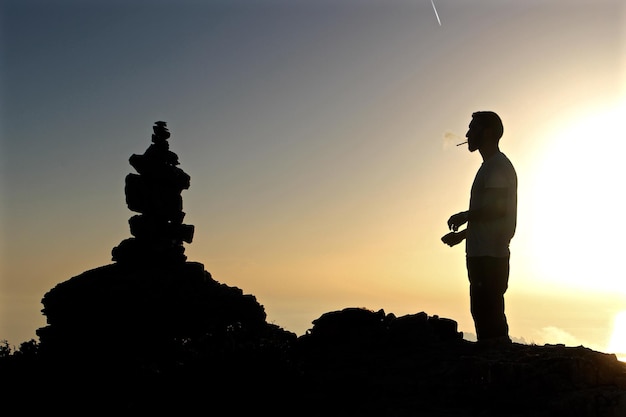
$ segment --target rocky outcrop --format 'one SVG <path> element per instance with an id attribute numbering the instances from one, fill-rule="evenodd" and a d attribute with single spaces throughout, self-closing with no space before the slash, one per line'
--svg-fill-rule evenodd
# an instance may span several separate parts
<path id="1" fill-rule="evenodd" d="M 42 351 L 48 354 L 73 358 L 96 354 L 108 359 L 116 356 L 109 343 L 114 340 L 123 343 L 125 348 L 118 352 L 126 361 L 134 360 L 158 362 L 160 356 L 168 360 L 186 345 L 194 343 L 219 344 L 225 340 L 234 341 L 258 340 L 269 335 L 276 338 L 275 329 L 266 322 L 266 313 L 254 296 L 243 294 L 241 289 L 216 282 L 200 263 L 188 262 L 168 268 L 131 268 L 117 263 L 90 270 L 57 285 L 46 294 L 42 301 L 48 325 L 38 330 Z M 284 332 L 285 339 L 295 339 L 295 334 Z"/>
<path id="2" fill-rule="evenodd" d="M 298 340 L 295 351 L 303 373 L 309 415 L 428 416 L 550 417 L 555 416 L 590 417 L 609 417 L 626 416 L 626 365 L 613 355 L 594 351 L 584 347 L 566 347 L 562 345 L 529 345 L 513 343 L 509 346 L 491 347 L 460 339 L 454 320 L 430 316 L 423 312 L 399 317 L 379 311 L 352 308 L 325 314 L 314 322 L 313 328 Z"/>
<path id="3" fill-rule="evenodd" d="M 226 412 L 230 415 L 326 416 L 527 417 L 620 417 L 626 415 L 626 366 L 613 355 L 594 351 L 582 346 L 512 344 L 506 347 L 488 347 L 460 338 L 453 320 L 428 315 L 424 312 L 402 316 L 359 308 L 348 308 L 323 314 L 307 333 L 297 338 L 287 338 L 280 328 L 265 327 L 256 317 L 257 331 L 238 335 L 231 326 L 211 338 L 191 338 L 170 351 L 149 349 L 142 354 L 129 348 L 119 333 L 108 343 L 109 353 L 102 350 L 95 356 L 89 346 L 82 346 L 92 355 L 72 356 L 53 366 L 40 366 L 34 370 L 22 367 L 4 375 L 28 386 L 28 395 L 37 394 L 48 411 L 54 409 L 78 412 L 97 403 L 100 411 L 138 413 L 194 413 L 200 410 Z M 112 357 L 123 360 L 125 356 L 119 352 L 141 358 L 144 362 L 122 361 L 123 366 L 99 366 L 100 360 Z M 218 296 L 225 304 L 234 301 L 228 290 Z M 61 376 L 69 380 L 58 387 L 54 381 Z M 67 366 L 81 358 L 79 370 Z M 70 390 L 72 401 L 61 400 Z M 244 310 L 250 307 L 240 304 L 232 308 Z M 36 386 L 42 386 L 46 389 L 38 392 Z M 120 349 L 116 355 L 111 346 Z"/>

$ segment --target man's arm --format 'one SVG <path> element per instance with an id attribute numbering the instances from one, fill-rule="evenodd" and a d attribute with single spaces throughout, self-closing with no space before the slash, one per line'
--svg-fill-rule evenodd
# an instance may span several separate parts
<path id="1" fill-rule="evenodd" d="M 442 242 L 450 246 L 451 247 L 456 245 L 462 242 L 466 237 L 466 229 L 459 232 L 451 232 L 445 235 L 441 238 Z"/>

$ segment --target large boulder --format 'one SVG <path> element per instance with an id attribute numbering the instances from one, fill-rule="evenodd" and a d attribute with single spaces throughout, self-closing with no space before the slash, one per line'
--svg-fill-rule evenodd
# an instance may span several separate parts
<path id="1" fill-rule="evenodd" d="M 203 343 L 205 347 L 236 343 L 257 342 L 275 329 L 266 322 L 266 313 L 254 296 L 243 294 L 241 289 L 216 282 L 200 263 L 188 262 L 165 268 L 129 267 L 117 263 L 90 270 L 57 285 L 44 295 L 42 301 L 48 325 L 38 330 L 42 351 L 49 354 L 75 358 L 95 354 L 110 358 L 116 357 L 116 351 L 123 351 L 125 359 L 159 357 L 166 358 L 182 346 L 192 343 Z M 286 339 L 295 338 L 295 334 L 284 332 Z M 116 348 L 121 344 L 123 349 Z"/>

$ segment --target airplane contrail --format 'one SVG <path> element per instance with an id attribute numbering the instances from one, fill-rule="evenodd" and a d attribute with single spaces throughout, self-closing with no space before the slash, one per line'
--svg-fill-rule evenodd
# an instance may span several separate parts
<path id="1" fill-rule="evenodd" d="M 431 3 L 435 14 L 438 22 L 439 26 L 441 26 L 441 21 L 440 19 L 434 3 L 434 0 L 431 0 Z"/>

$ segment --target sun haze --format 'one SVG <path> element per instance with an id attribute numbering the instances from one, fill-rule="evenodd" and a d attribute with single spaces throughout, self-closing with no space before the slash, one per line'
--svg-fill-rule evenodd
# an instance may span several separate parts
<path id="1" fill-rule="evenodd" d="M 509 2 L 437 0 L 436 5 L 444 24 L 440 26 L 429 3 L 404 0 L 225 1 L 89 2 L 89 6 L 54 0 L 8 0 L 2 4 L 2 145 L 0 337 L 16 344 L 34 337 L 43 320 L 40 298 L 55 285 L 89 269 L 111 263 L 111 249 L 129 235 L 123 180 L 130 171 L 128 156 L 144 151 L 155 120 L 166 120 L 171 133 L 170 146 L 191 178 L 191 187 L 183 192 L 185 221 L 196 226 L 193 244 L 185 245 L 188 259 L 202 262 L 215 279 L 255 295 L 268 312 L 268 320 L 302 335 L 323 312 L 355 305 L 404 315 L 423 311 L 457 320 L 461 331 L 472 334 L 463 247 L 450 248 L 440 243 L 450 214 L 467 208 L 471 183 L 481 160 L 461 145 L 473 111 L 492 110 L 501 115 L 506 129 L 500 147 L 515 165 L 519 179 L 518 229 L 513 240 L 507 308 L 511 337 L 537 343 L 576 343 L 607 350 L 616 315 L 626 308 L 622 254 L 618 215 L 623 212 L 623 116 L 625 89 L 625 3 L 617 0 L 569 0 Z"/>

